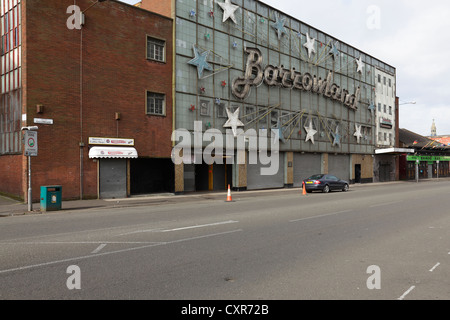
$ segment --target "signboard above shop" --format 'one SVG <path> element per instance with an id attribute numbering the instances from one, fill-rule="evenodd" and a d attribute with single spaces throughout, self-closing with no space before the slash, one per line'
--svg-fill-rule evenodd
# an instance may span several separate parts
<path id="1" fill-rule="evenodd" d="M 407 161 L 414 162 L 418 160 L 421 162 L 434 162 L 438 161 L 443 162 L 450 162 L 450 156 L 407 156 Z"/>
<path id="2" fill-rule="evenodd" d="M 89 140 L 89 144 L 92 145 L 117 146 L 134 146 L 134 139 L 111 138 L 102 138 L 90 137 Z"/>

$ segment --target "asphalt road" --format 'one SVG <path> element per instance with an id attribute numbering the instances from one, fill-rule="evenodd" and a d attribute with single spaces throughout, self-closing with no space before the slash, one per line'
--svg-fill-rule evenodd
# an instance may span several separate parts
<path id="1" fill-rule="evenodd" d="M 232 204 L 222 199 L 209 199 L 138 207 L 78 210 L 41 215 L 15 216 L 0 219 L 0 300 L 42 299 L 149 300 L 448 300 L 450 296 L 450 210 L 448 206 L 450 181 L 356 186 L 347 193 L 315 194 L 304 196 L 293 190 L 234 195 Z"/>

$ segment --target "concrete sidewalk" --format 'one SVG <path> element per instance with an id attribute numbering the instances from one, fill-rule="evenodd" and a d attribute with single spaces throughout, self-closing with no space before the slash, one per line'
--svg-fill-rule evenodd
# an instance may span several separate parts
<path id="1" fill-rule="evenodd" d="M 183 195 L 165 194 L 158 194 L 138 196 L 122 199 L 105 199 L 62 201 L 62 208 L 59 212 L 100 208 L 121 208 L 143 206 L 154 205 L 173 204 L 187 202 L 194 202 L 215 200 L 220 201 L 227 201 L 227 191 L 219 192 L 202 192 L 188 193 Z M 56 212 L 41 212 L 40 203 L 33 203 L 33 211 L 28 213 L 28 204 L 2 196 L 0 196 L 0 217 L 36 214 L 48 214 Z M 251 197 L 278 194 L 302 194 L 301 188 L 288 188 L 284 189 L 277 189 L 239 192 L 232 192 L 233 200 L 239 200 Z M 413 181 L 394 181 L 392 182 L 361 184 L 355 184 L 350 186 L 350 190 L 354 189 L 374 187 L 380 187 L 384 185 L 403 184 L 407 184 L 418 183 Z M 420 180 L 420 183 L 441 182 L 450 181 L 450 178 L 440 178 L 442 179 L 424 180 Z"/>

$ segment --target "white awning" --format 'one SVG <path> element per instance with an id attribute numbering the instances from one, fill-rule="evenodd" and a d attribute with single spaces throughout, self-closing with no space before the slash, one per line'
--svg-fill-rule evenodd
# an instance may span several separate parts
<path id="1" fill-rule="evenodd" d="M 126 147 L 94 147 L 90 149 L 89 154 L 89 158 L 138 158 L 138 154 L 136 148 Z"/>
<path id="2" fill-rule="evenodd" d="M 375 150 L 375 154 L 400 154 L 411 153 L 415 153 L 415 151 L 414 149 L 396 148 L 389 148 L 385 149 L 381 149 Z"/>

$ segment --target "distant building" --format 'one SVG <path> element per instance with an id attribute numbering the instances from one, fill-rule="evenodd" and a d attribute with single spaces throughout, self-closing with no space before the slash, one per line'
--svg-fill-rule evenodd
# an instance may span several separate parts
<path id="1" fill-rule="evenodd" d="M 400 180 L 412 180 L 416 179 L 416 165 L 418 160 L 419 179 L 428 179 L 437 178 L 439 169 L 439 177 L 446 177 L 450 176 L 450 147 L 442 144 L 436 141 L 405 129 L 400 129 L 399 132 L 400 147 L 413 149 L 414 153 L 409 155 L 405 154 L 400 156 Z"/>

